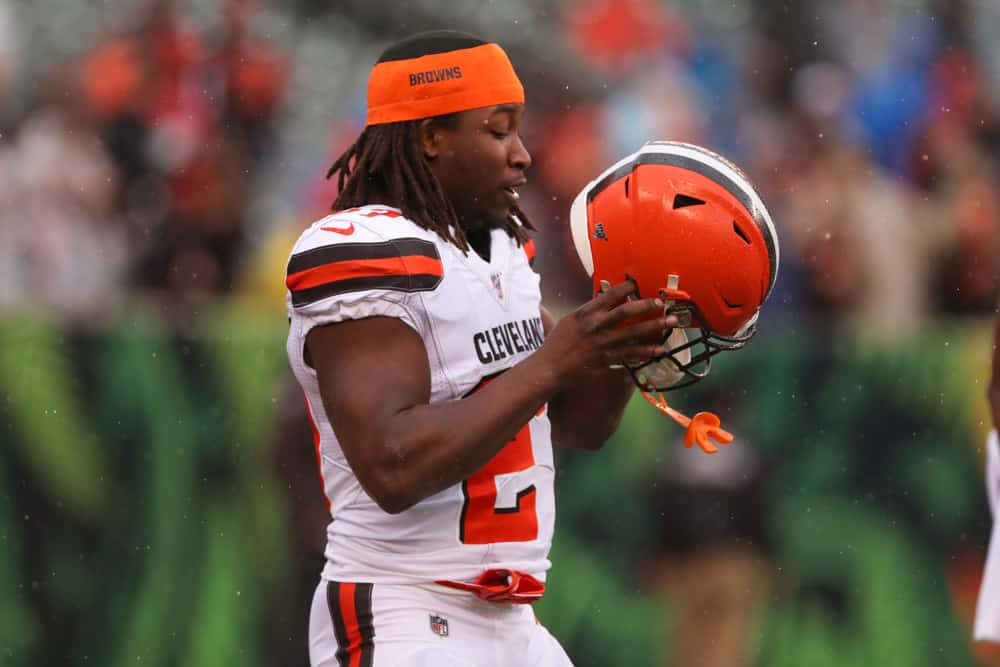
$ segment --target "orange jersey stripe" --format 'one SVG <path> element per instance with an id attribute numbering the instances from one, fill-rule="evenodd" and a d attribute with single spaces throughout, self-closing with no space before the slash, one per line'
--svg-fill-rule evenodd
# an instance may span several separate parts
<path id="1" fill-rule="evenodd" d="M 339 592 L 340 609 L 343 617 L 346 632 L 347 644 L 346 650 L 349 657 L 349 667 L 360 667 L 361 657 L 361 643 L 362 639 L 355 607 L 355 599 L 356 583 L 342 583 Z"/>
<path id="2" fill-rule="evenodd" d="M 375 259 L 365 259 L 336 262 L 315 267 L 288 275 L 286 279 L 286 286 L 293 291 L 302 290 L 345 279 L 394 275 L 426 275 L 443 276 L 442 260 L 419 255 L 406 256 Z"/>
<path id="3" fill-rule="evenodd" d="M 536 253 L 536 248 L 535 243 L 533 239 L 528 239 L 524 245 L 524 250 L 528 260 L 530 264 L 534 261 Z"/>
<path id="4" fill-rule="evenodd" d="M 314 418 L 307 397 L 303 391 L 308 418 L 313 436 L 314 447 L 318 470 L 321 486 L 328 511 L 331 511 L 331 502 L 326 492 L 326 485 L 323 475 L 321 450 L 320 452 L 321 437 Z"/>

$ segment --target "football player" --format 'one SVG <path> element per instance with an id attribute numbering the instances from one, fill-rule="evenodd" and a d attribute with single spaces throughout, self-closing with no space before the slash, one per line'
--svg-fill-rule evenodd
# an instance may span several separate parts
<path id="1" fill-rule="evenodd" d="M 518 134 L 524 111 L 524 91 L 505 52 L 497 45 L 460 33 L 439 31 L 415 36 L 387 48 L 373 68 L 368 83 L 367 125 L 354 144 L 330 168 L 340 187 L 333 214 L 307 228 L 295 245 L 287 266 L 288 355 L 311 414 L 318 462 L 332 519 L 327 529 L 326 563 L 314 596 L 310 618 L 310 655 L 313 666 L 555 666 L 571 664 L 561 646 L 536 620 L 529 604 L 543 594 L 554 521 L 552 444 L 594 450 L 614 431 L 634 387 L 629 371 L 668 354 L 663 344 L 688 311 L 666 312 L 665 296 L 681 301 L 680 291 L 640 293 L 636 281 L 621 271 L 593 299 L 557 322 L 542 306 L 527 217 L 520 211 L 518 190 L 532 161 Z M 757 242 L 760 230 L 733 231 L 735 223 L 726 217 L 728 233 L 742 245 L 741 232 Z"/>
<path id="2" fill-rule="evenodd" d="M 530 224 L 517 205 L 531 159 L 518 134 L 524 108 L 523 88 L 501 47 L 460 33 L 436 32 L 414 36 L 385 50 L 369 77 L 367 127 L 329 171 L 339 182 L 336 213 L 310 226 L 295 244 L 287 269 L 290 363 L 305 393 L 314 426 L 317 454 L 331 515 L 325 566 L 312 604 L 309 652 L 313 665 L 569 665 L 563 649 L 536 620 L 529 605 L 543 590 L 554 520 L 552 444 L 596 449 L 615 428 L 633 386 L 627 374 L 608 365 L 662 355 L 662 332 L 677 323 L 657 297 L 631 300 L 635 285 L 622 281 L 556 324 L 540 304 L 539 277 L 531 267 Z"/>
<path id="3" fill-rule="evenodd" d="M 991 378 L 988 388 L 988 397 L 994 427 L 988 435 L 986 446 L 985 484 L 993 521 L 993 526 L 977 606 L 973 637 L 977 643 L 977 653 L 991 664 L 1000 665 L 1000 450 L 998 446 L 997 429 L 1000 425 L 1000 316 L 998 316 L 994 329 Z"/>

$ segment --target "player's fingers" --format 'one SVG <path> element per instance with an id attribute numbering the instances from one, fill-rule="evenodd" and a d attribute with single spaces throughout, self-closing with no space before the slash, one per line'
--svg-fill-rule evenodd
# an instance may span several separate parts
<path id="1" fill-rule="evenodd" d="M 658 298 L 650 298 L 625 302 L 619 305 L 610 310 L 602 321 L 602 326 L 610 326 L 615 325 L 628 319 L 644 317 L 657 313 L 662 313 L 663 309 L 663 301 Z"/>
<path id="2" fill-rule="evenodd" d="M 653 358 L 659 357 L 665 354 L 665 349 L 661 344 L 655 343 L 635 343 L 620 345 L 605 351 L 605 364 L 609 366 L 614 365 L 619 365 L 624 362 L 630 365 L 635 365 L 646 361 Z"/>
<path id="3" fill-rule="evenodd" d="M 634 323 L 614 329 L 608 333 L 608 344 L 617 345 L 625 343 L 661 342 L 665 340 L 673 327 L 677 325 L 676 318 L 672 316 L 652 319 Z"/>
<path id="4" fill-rule="evenodd" d="M 634 295 L 636 291 L 636 284 L 629 279 L 604 290 L 580 308 L 580 312 L 586 314 L 594 312 L 607 311 L 626 301 L 630 295 Z"/>

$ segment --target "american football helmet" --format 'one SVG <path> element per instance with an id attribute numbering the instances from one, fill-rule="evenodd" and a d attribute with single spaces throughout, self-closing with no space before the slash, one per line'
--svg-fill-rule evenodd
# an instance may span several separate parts
<path id="1" fill-rule="evenodd" d="M 613 165 L 583 188 L 571 206 L 571 230 L 575 248 L 587 273 L 593 278 L 595 294 L 607 286 L 628 279 L 636 283 L 638 298 L 661 297 L 668 313 L 676 313 L 681 323 L 664 341 L 665 355 L 628 367 L 640 388 L 657 392 L 688 385 L 705 377 L 710 371 L 712 357 L 720 351 L 740 348 L 754 335 L 759 311 L 774 285 L 779 263 L 779 245 L 772 219 L 748 177 L 728 160 L 704 148 L 688 143 L 653 141 Z"/>

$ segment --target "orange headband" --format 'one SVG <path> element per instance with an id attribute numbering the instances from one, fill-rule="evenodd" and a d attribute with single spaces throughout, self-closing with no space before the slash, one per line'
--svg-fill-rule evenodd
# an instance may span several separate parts
<path id="1" fill-rule="evenodd" d="M 524 102 L 523 88 L 506 54 L 498 44 L 489 43 L 474 47 L 402 60 L 380 62 L 374 66 L 368 84 L 367 126 L 425 118 L 493 105 Z"/>

